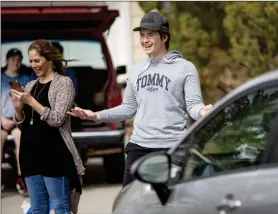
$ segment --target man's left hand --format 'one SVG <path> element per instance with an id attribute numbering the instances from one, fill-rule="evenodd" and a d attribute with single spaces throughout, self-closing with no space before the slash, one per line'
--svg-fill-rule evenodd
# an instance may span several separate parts
<path id="1" fill-rule="evenodd" d="M 213 106 L 213 105 L 210 104 L 205 106 L 200 110 L 200 115 L 203 116 L 204 116 L 210 112 Z"/>

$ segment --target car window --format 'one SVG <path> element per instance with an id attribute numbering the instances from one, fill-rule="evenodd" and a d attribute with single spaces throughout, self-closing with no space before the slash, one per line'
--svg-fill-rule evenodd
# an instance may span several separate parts
<path id="1" fill-rule="evenodd" d="M 258 164 L 267 139 L 268 134 L 271 128 L 272 121 L 278 113 L 278 86 L 270 87 L 260 90 L 256 90 L 249 94 L 238 99 L 227 106 L 221 111 L 198 131 L 190 136 L 193 143 L 190 153 L 184 167 L 183 179 L 188 179 L 200 176 L 210 176 L 220 171 L 230 171 L 253 166 Z M 180 152 L 184 150 L 182 144 L 172 155 L 173 160 L 177 155 L 180 156 Z"/>
<path id="2" fill-rule="evenodd" d="M 101 42 L 98 40 L 49 40 L 55 42 L 59 42 L 62 46 L 64 50 L 64 59 L 73 59 L 77 60 L 68 63 L 68 67 L 75 66 L 89 66 L 96 69 L 107 69 L 106 62 L 104 56 L 102 52 Z M 2 67 L 5 66 L 6 61 L 5 57 L 9 49 L 13 48 L 17 48 L 22 51 L 23 57 L 22 63 L 29 66 L 28 49 L 29 45 L 34 41 L 17 41 L 13 42 L 6 42 L 1 44 L 1 57 Z"/>

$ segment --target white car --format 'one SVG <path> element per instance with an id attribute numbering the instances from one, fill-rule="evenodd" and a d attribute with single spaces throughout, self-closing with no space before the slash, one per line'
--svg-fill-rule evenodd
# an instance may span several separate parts
<path id="1" fill-rule="evenodd" d="M 278 151 L 273 149 L 277 147 L 269 146 L 267 142 L 273 119 L 278 116 L 278 71 L 271 71 L 244 84 L 219 101 L 208 115 L 195 122 L 184 135 L 177 145 L 166 152 L 158 152 L 149 154 L 137 160 L 132 166 L 132 172 L 136 180 L 121 190 L 115 200 L 113 208 L 113 214 L 215 214 L 226 214 L 230 213 L 237 214 L 260 214 L 264 213 L 271 214 L 278 214 L 278 159 Z M 278 145 L 278 141 L 273 143 Z"/>

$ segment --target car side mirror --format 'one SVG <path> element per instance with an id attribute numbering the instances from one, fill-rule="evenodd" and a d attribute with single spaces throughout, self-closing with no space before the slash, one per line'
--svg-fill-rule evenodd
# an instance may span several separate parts
<path id="1" fill-rule="evenodd" d="M 164 151 L 158 151 L 160 152 L 156 152 L 150 153 L 140 158 L 134 162 L 131 167 L 131 174 L 137 179 L 143 182 L 151 184 L 153 189 L 155 190 L 159 199 L 163 206 L 164 205 L 166 204 L 171 192 L 172 191 L 168 188 L 168 184 L 170 180 L 171 165 L 170 156 Z"/>
<path id="2" fill-rule="evenodd" d="M 155 184 L 167 184 L 170 179 L 170 173 L 171 169 L 170 158 L 165 152 L 155 152 L 146 155 L 140 158 L 132 165 L 131 170 L 132 175 L 137 179 L 146 183 Z"/>

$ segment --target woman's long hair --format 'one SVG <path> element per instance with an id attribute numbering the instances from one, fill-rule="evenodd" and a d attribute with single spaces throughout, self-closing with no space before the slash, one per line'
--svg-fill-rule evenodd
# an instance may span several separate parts
<path id="1" fill-rule="evenodd" d="M 44 39 L 40 39 L 35 41 L 29 46 L 28 50 L 28 54 L 30 50 L 36 50 L 40 55 L 41 56 L 45 57 L 48 61 L 52 61 L 53 65 L 53 70 L 58 73 L 62 75 L 66 75 L 66 71 L 65 73 L 66 67 L 68 62 L 73 60 L 68 60 L 64 59 L 62 54 L 61 53 L 50 41 Z"/>

